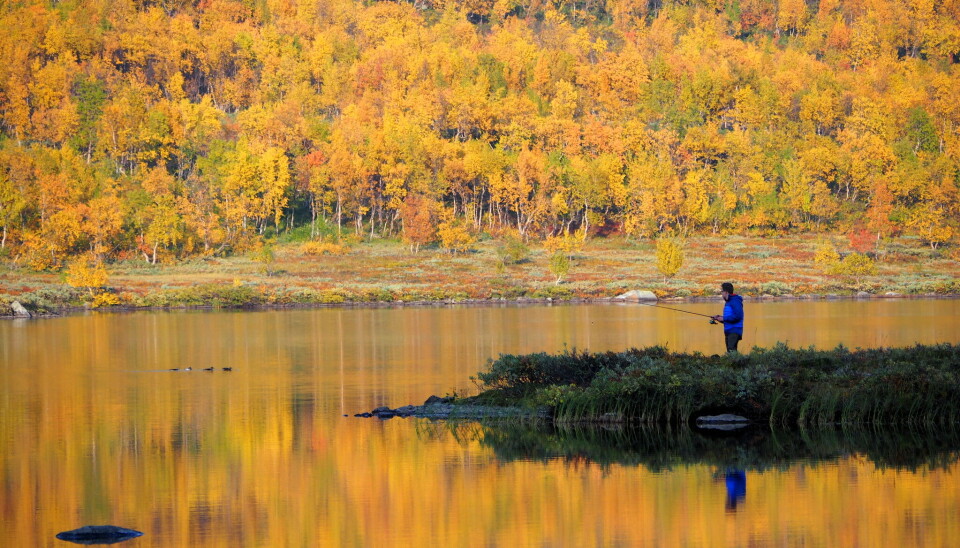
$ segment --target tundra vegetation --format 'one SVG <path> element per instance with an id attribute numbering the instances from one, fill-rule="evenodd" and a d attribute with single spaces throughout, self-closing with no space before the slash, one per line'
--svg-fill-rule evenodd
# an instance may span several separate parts
<path id="1" fill-rule="evenodd" d="M 932 250 L 917 238 L 904 236 L 884 241 L 884 254 L 870 255 L 874 271 L 855 277 L 816 259 L 820 244 L 807 233 L 776 238 L 703 235 L 685 242 L 683 268 L 672 278 L 663 278 L 653 241 L 611 236 L 586 239 L 556 237 L 543 244 L 524 243 L 515 230 L 479 238 L 469 252 L 453 254 L 433 243 L 414 253 L 402 239 L 380 239 L 372 241 L 313 239 L 305 226 L 263 247 L 232 257 L 199 257 L 170 264 L 153 264 L 136 259 L 107 264 L 84 255 L 70 261 L 63 272 L 37 272 L 0 262 L 0 314 L 10 314 L 9 303 L 19 301 L 31 311 L 40 312 L 82 307 L 133 307 L 348 306 L 381 303 L 511 301 L 535 299 L 584 300 L 612 298 L 631 289 L 649 289 L 662 298 L 704 299 L 718 297 L 718 281 L 731 280 L 744 297 L 812 297 L 830 294 L 852 296 L 865 292 L 879 297 L 893 291 L 906 297 L 960 295 L 960 261 L 945 249 Z M 837 262 L 856 253 L 844 237 L 827 238 Z M 558 254 L 566 258 L 567 270 L 558 283 L 553 260 Z"/>
<path id="2" fill-rule="evenodd" d="M 769 349 L 754 348 L 750 354 L 706 355 L 670 352 L 658 346 L 619 352 L 593 353 L 570 351 L 558 354 L 502 355 L 476 378 L 483 390 L 473 400 L 495 404 L 522 404 L 532 408 L 549 407 L 556 422 L 632 422 L 658 424 L 689 424 L 700 414 L 735 413 L 774 427 L 895 426 L 935 429 L 960 427 L 960 378 L 955 365 L 960 362 L 960 347 L 949 344 L 907 347 L 851 350 L 841 346 L 831 350 L 793 349 L 781 344 Z"/>

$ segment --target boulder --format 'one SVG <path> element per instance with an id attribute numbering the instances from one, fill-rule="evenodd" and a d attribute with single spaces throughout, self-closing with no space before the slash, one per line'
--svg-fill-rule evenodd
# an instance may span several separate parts
<path id="1" fill-rule="evenodd" d="M 636 301 L 634 302 L 643 301 L 657 301 L 658 299 L 656 295 L 652 291 L 644 290 L 631 290 L 616 297 L 619 300 Z"/>
<path id="2" fill-rule="evenodd" d="M 15 317 L 30 318 L 33 316 L 22 304 L 17 301 L 11 302 L 11 308 Z"/>
<path id="3" fill-rule="evenodd" d="M 85 526 L 69 531 L 62 532 L 56 535 L 57 539 L 85 545 L 102 544 L 112 544 L 132 539 L 143 535 L 143 533 L 135 530 L 109 525 L 96 525 L 92 526 Z"/>
<path id="4" fill-rule="evenodd" d="M 435 395 L 431 395 L 426 401 L 425 399 L 424 405 L 444 404 L 449 403 L 453 400 L 449 397 L 439 397 Z"/>

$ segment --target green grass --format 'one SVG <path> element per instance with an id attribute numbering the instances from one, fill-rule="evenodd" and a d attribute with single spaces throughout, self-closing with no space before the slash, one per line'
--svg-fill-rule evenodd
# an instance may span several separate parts
<path id="1" fill-rule="evenodd" d="M 684 425 L 700 415 L 731 412 L 780 427 L 895 425 L 928 428 L 960 424 L 960 378 L 955 364 L 960 363 L 960 346 L 939 345 L 853 351 L 841 346 L 832 350 L 792 349 L 783 344 L 770 349 L 755 349 L 748 355 L 705 356 L 698 353 L 672 353 L 658 346 L 620 352 L 505 355 L 491 362 L 488 370 L 477 375 L 484 390 L 475 398 L 480 401 L 534 407 L 549 406 L 557 422 L 631 422 Z"/>

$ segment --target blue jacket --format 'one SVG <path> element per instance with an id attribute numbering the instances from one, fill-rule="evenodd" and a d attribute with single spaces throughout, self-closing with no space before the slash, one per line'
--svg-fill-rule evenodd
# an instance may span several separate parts
<path id="1" fill-rule="evenodd" d="M 743 301 L 741 296 L 734 294 L 729 296 L 729 300 L 725 304 L 723 312 L 724 333 L 734 332 L 742 335 L 743 331 L 744 314 L 743 309 Z"/>

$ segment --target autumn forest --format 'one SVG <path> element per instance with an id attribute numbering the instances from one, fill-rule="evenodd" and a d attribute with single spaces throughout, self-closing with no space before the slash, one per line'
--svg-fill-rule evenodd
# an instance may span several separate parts
<path id="1" fill-rule="evenodd" d="M 826 232 L 859 228 L 879 237 L 911 233 L 934 247 L 955 241 L 960 224 L 960 0 L 416 0 L 409 2 L 335 0 L 13 0 L 0 3 L 0 245 L 4 256 L 36 270 L 57 269 L 73 257 L 164 262 L 197 255 L 238 253 L 295 227 L 332 228 L 339 234 L 401 238 L 412 246 L 505 231 L 533 241 L 565 233 L 615 231 L 636 239 L 662 234 Z"/>

